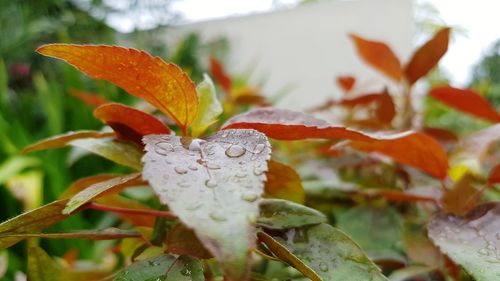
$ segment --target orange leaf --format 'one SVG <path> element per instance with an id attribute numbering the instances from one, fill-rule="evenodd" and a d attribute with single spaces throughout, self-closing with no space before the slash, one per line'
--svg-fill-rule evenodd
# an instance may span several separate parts
<path id="1" fill-rule="evenodd" d="M 94 93 L 91 93 L 83 91 L 73 89 L 69 91 L 71 95 L 80 100 L 86 104 L 93 107 L 97 107 L 104 104 L 109 102 L 109 101 L 102 97 Z"/>
<path id="2" fill-rule="evenodd" d="M 471 114 L 475 116 L 495 123 L 500 122 L 500 116 L 485 98 L 473 91 L 468 89 L 460 89 L 448 86 L 443 86 L 432 89 L 429 94 L 432 97 L 446 104 L 451 107 L 463 112 Z"/>
<path id="3" fill-rule="evenodd" d="M 76 132 L 70 132 L 63 134 L 54 136 L 50 138 L 42 140 L 23 149 L 22 152 L 24 154 L 35 151 L 43 150 L 62 147 L 66 145 L 70 142 L 78 139 L 89 138 L 102 138 L 111 137 L 115 135 L 114 133 L 110 132 L 85 131 L 84 131 L 80 131 Z"/>
<path id="4" fill-rule="evenodd" d="M 448 168 L 448 158 L 446 153 L 442 146 L 434 139 L 422 133 L 409 131 L 393 137 L 389 139 L 379 140 L 372 142 L 361 142 L 357 141 L 349 143 L 349 146 L 361 151 L 379 153 L 391 157 L 394 161 L 414 167 L 438 178 L 443 179 L 446 177 Z"/>
<path id="5" fill-rule="evenodd" d="M 353 87 L 354 86 L 356 81 L 354 77 L 352 76 L 340 76 L 338 77 L 337 78 L 337 83 L 340 87 L 345 93 L 349 92 Z"/>
<path id="6" fill-rule="evenodd" d="M 375 116 L 379 122 L 384 123 L 388 123 L 392 121 L 396 114 L 395 105 L 392 98 L 386 89 L 380 93 L 376 93 L 368 94 L 356 97 L 355 98 L 343 99 L 339 102 L 340 105 L 347 106 L 352 106 L 367 105 L 373 103 L 377 103 L 377 107 L 375 110 Z"/>
<path id="7" fill-rule="evenodd" d="M 305 194 L 300 177 L 296 171 L 291 167 L 281 163 L 271 160 L 268 163 L 267 181 L 266 181 L 264 189 L 265 190 L 264 197 L 271 198 L 276 198 L 283 199 L 291 201 L 298 203 L 303 204 L 305 200 Z"/>
<path id="8" fill-rule="evenodd" d="M 477 191 L 471 183 L 472 177 L 468 174 L 467 174 L 449 190 L 446 190 L 442 199 L 443 207 L 443 211 L 447 213 L 451 213 L 459 215 L 463 215 L 467 212 L 478 203 L 479 198 L 475 196 Z"/>
<path id="9" fill-rule="evenodd" d="M 170 134 L 171 132 L 169 128 L 165 126 L 162 122 L 153 116 L 139 110 L 117 103 L 110 103 L 99 106 L 94 112 L 94 116 L 110 126 L 115 131 L 118 138 L 135 142 L 140 146 L 143 146 L 142 141 L 142 137 L 149 134 Z"/>
<path id="10" fill-rule="evenodd" d="M 44 55 L 64 60 L 89 76 L 96 79 L 106 80 L 122 88 L 130 94 L 144 99 L 152 104 L 169 116 L 179 125 L 184 132 L 186 128 L 196 117 L 198 103 L 195 85 L 188 76 L 175 64 L 165 62 L 158 57 L 154 57 L 144 52 L 133 49 L 114 46 L 90 45 L 50 44 L 41 46 L 36 51 Z"/>
<path id="11" fill-rule="evenodd" d="M 365 62 L 395 81 L 397 82 L 400 81 L 403 75 L 403 72 L 400 61 L 390 48 L 385 44 L 381 42 L 368 40 L 362 38 L 356 35 L 352 34 L 350 36 L 356 46 L 358 54 Z"/>
<path id="12" fill-rule="evenodd" d="M 494 185 L 500 183 L 500 164 L 497 164 L 491 171 L 488 178 L 488 185 Z"/>
<path id="13" fill-rule="evenodd" d="M 210 60 L 210 71 L 219 85 L 220 85 L 227 95 L 231 93 L 232 84 L 232 81 L 229 75 L 225 72 L 223 67 L 219 61 L 215 58 L 213 56 Z"/>
<path id="14" fill-rule="evenodd" d="M 318 119 L 310 115 L 304 113 L 287 110 L 268 107 L 256 109 L 233 117 L 224 124 L 223 129 L 254 129 L 267 135 L 268 137 L 280 140 L 298 140 L 311 138 L 330 139 L 347 139 L 365 141 L 369 141 L 376 138 L 365 133 L 344 127 L 329 125 L 326 121 Z"/>
<path id="15" fill-rule="evenodd" d="M 437 65 L 439 61 L 446 52 L 448 48 L 450 28 L 443 28 L 435 34 L 433 38 L 432 38 L 419 48 L 413 55 L 409 62 L 405 67 L 404 71 L 407 80 L 410 85 L 414 84 L 417 80 L 424 76 Z"/>
<path id="16" fill-rule="evenodd" d="M 455 133 L 449 130 L 444 129 L 435 127 L 423 127 L 422 132 L 428 135 L 433 137 L 438 140 L 444 142 L 457 142 L 458 138 Z"/>

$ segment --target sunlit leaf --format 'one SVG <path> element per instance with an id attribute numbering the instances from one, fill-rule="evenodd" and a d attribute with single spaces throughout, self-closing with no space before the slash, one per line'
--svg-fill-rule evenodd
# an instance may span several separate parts
<path id="1" fill-rule="evenodd" d="M 350 91 L 354 86 L 356 82 L 356 80 L 353 76 L 349 76 L 347 75 L 345 76 L 339 76 L 336 81 L 340 88 L 346 93 Z"/>
<path id="2" fill-rule="evenodd" d="M 71 239 L 80 238 L 94 240 L 109 240 L 126 238 L 137 237 L 141 237 L 141 234 L 135 231 L 123 230 L 115 228 L 106 228 L 108 229 L 96 230 L 84 230 L 64 232 L 54 233 L 33 233 L 11 234 L 4 234 L 0 233 L 0 239 L 8 237 L 12 237 L 25 239 L 30 238 L 60 239 Z"/>
<path id="3" fill-rule="evenodd" d="M 460 89 L 448 86 L 444 86 L 433 88 L 429 93 L 430 96 L 438 100 L 455 109 L 495 123 L 500 122 L 500 115 L 484 97 L 469 89 Z"/>
<path id="4" fill-rule="evenodd" d="M 145 99 L 170 117 L 184 130 L 192 122 L 196 115 L 198 103 L 195 87 L 192 81 L 180 68 L 173 64 L 164 62 L 161 58 L 152 56 L 144 52 L 129 48 L 114 46 L 90 45 L 50 44 L 41 46 L 36 51 L 44 55 L 64 60 L 92 78 L 106 80 L 120 87 L 132 95 Z"/>
<path id="5" fill-rule="evenodd" d="M 76 210 L 85 204 L 99 197 L 104 196 L 111 193 L 117 193 L 127 187 L 139 185 L 143 184 L 140 173 L 131 174 L 122 176 L 118 176 L 105 181 L 96 183 L 91 185 L 72 197 L 67 204 L 66 208 L 63 211 L 64 214 L 69 214 Z"/>
<path id="6" fill-rule="evenodd" d="M 267 179 L 264 189 L 265 190 L 264 197 L 284 199 L 299 203 L 304 203 L 305 199 L 305 193 L 300 177 L 296 171 L 291 167 L 281 163 L 271 160 L 268 164 L 268 172 L 266 173 Z"/>
<path id="7" fill-rule="evenodd" d="M 98 107 L 94 111 L 94 116 L 113 128 L 118 138 L 133 141 L 142 147 L 142 137 L 149 134 L 170 134 L 170 129 L 158 119 L 153 116 L 139 110 L 117 103 L 108 103 Z"/>
<path id="8" fill-rule="evenodd" d="M 494 185 L 500 183 L 500 164 L 499 164 L 495 166 L 491 171 L 488 178 L 488 185 Z"/>
<path id="9" fill-rule="evenodd" d="M 403 75 L 403 70 L 401 64 L 399 60 L 390 48 L 384 43 L 376 41 L 367 40 L 355 35 L 351 34 L 350 37 L 353 41 L 356 47 L 357 51 L 359 55 L 365 62 L 384 74 L 388 77 L 397 82 L 400 81 Z"/>
<path id="10" fill-rule="evenodd" d="M 116 281 L 148 281 L 152 280 L 173 281 L 201 281 L 205 280 L 203 273 L 203 268 L 201 262 L 195 259 L 185 256 L 176 257 L 167 255 L 160 256 L 138 261 L 125 268 L 116 275 L 114 279 Z"/>
<path id="11" fill-rule="evenodd" d="M 79 90 L 72 89 L 71 91 L 70 89 L 70 94 L 76 98 L 82 101 L 86 104 L 92 107 L 97 107 L 107 103 L 109 103 L 109 101 L 95 93 L 91 93 Z"/>
<path id="12" fill-rule="evenodd" d="M 109 138 L 101 138 L 97 139 L 91 138 L 87 138 L 85 139 L 80 139 L 74 140 L 69 143 L 72 146 L 78 147 L 98 155 L 102 157 L 122 165 L 132 168 L 136 170 L 141 170 L 142 166 L 140 160 L 143 154 L 135 145 L 129 143 L 117 141 L 113 139 Z"/>
<path id="13" fill-rule="evenodd" d="M 288 201 L 279 199 L 265 199 L 260 202 L 260 214 L 257 220 L 257 224 L 266 228 L 273 229 L 284 229 L 300 227 L 308 225 L 312 225 L 326 222 L 327 220 L 326 216 L 322 213 L 314 209 Z"/>
<path id="14" fill-rule="evenodd" d="M 500 203 L 496 202 L 479 206 L 472 210 L 465 217 L 459 217 L 447 214 L 443 214 L 436 217 L 428 224 L 428 235 L 439 248 L 455 262 L 460 265 L 478 281 L 495 281 L 499 279 L 500 273 L 500 236 L 499 232 L 500 226 Z"/>
<path id="15" fill-rule="evenodd" d="M 227 277 L 232 280 L 244 280 L 248 273 L 250 249 L 255 245 L 252 236 L 255 221 L 258 215 L 258 202 L 263 190 L 267 161 L 270 157 L 270 146 L 265 136 L 253 130 L 224 130 L 203 140 L 197 139 L 188 139 L 165 135 L 149 135 L 144 138 L 147 152 L 143 159 L 144 165 L 143 176 L 152 186 L 162 203 L 167 204 L 170 210 L 175 213 L 186 226 L 193 229 L 200 240 L 222 265 Z"/>
<path id="16" fill-rule="evenodd" d="M 404 261 L 402 254 L 402 248 L 400 247 L 402 235 L 401 229 L 402 223 L 401 218 L 395 210 L 390 208 L 379 208 L 364 206 L 351 208 L 345 212 L 339 213 L 336 217 L 337 222 L 336 226 L 346 233 L 350 237 L 359 244 L 362 249 L 366 251 L 369 257 L 374 260 L 385 260 Z"/>
<path id="17" fill-rule="evenodd" d="M 44 150 L 54 148 L 58 148 L 63 147 L 67 145 L 71 142 L 75 140 L 86 138 L 106 138 L 114 136 L 114 133 L 110 132 L 85 131 L 78 131 L 76 132 L 68 132 L 64 134 L 53 136 L 49 138 L 42 140 L 23 149 L 22 153 L 27 153 L 35 151 Z"/>
<path id="18" fill-rule="evenodd" d="M 212 57 L 210 60 L 210 71 L 213 76 L 217 82 L 225 92 L 226 94 L 230 94 L 231 93 L 232 83 L 231 77 L 227 74 L 225 72 L 222 65 L 221 64 L 217 59 Z"/>
<path id="19" fill-rule="evenodd" d="M 443 147 L 434 139 L 422 133 L 409 131 L 392 137 L 392 139 L 388 139 L 371 142 L 362 142 L 356 141 L 349 144 L 350 147 L 361 151 L 379 153 L 390 157 L 397 162 L 408 165 L 423 171 L 440 179 L 445 179 L 448 169 L 448 157 Z"/>
<path id="20" fill-rule="evenodd" d="M 448 47 L 450 28 L 443 28 L 436 33 L 432 38 L 420 47 L 418 49 L 414 54 L 406 66 L 404 70 L 405 74 L 407 80 L 410 85 L 414 84 L 417 80 L 424 76 L 437 65 L 439 61 L 447 51 Z"/>
<path id="21" fill-rule="evenodd" d="M 167 247 L 167 252 L 178 255 L 186 255 L 202 259 L 212 258 L 212 255 L 205 249 L 203 245 L 196 236 L 193 230 L 186 227 L 182 224 L 178 222 L 173 228 L 168 231 L 165 243 L 166 243 Z"/>
<path id="22" fill-rule="evenodd" d="M 62 212 L 68 200 L 59 200 L 22 214 L 0 224 L 0 235 L 17 234 L 34 233 L 39 232 L 68 217 L 68 215 L 62 214 Z M 21 237 L 9 237 L 0 239 L 0 249 L 6 248 L 11 246 L 24 239 Z"/>
<path id="23" fill-rule="evenodd" d="M 196 88 L 198 96 L 199 105 L 198 106 L 198 113 L 196 117 L 190 126 L 191 131 L 191 135 L 195 137 L 199 137 L 208 127 L 217 121 L 217 117 L 221 114 L 223 110 L 216 93 L 215 88 L 211 79 L 208 75 L 204 75 L 204 79 Z"/>
<path id="24" fill-rule="evenodd" d="M 382 275 L 379 268 L 370 260 L 359 246 L 345 234 L 339 230 L 327 224 L 320 224 L 315 226 L 289 230 L 281 235 L 272 236 L 273 241 L 267 236 L 259 235 L 259 239 L 264 242 L 273 253 L 279 258 L 293 266 L 305 275 L 313 280 L 353 281 L 368 280 L 376 281 L 381 280 L 387 281 L 388 279 Z M 316 276 L 310 274 L 309 268 L 312 269 Z"/>

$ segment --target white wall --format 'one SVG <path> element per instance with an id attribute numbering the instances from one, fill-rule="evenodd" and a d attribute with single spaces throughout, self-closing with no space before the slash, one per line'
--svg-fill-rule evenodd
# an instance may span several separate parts
<path id="1" fill-rule="evenodd" d="M 225 36 L 230 40 L 231 46 L 229 71 L 235 73 L 242 72 L 252 66 L 256 66 L 251 79 L 255 82 L 266 80 L 263 90 L 265 95 L 272 96 L 278 93 L 280 89 L 293 85 L 289 94 L 279 102 L 277 106 L 295 109 L 304 109 L 319 104 L 327 98 L 338 94 L 340 90 L 332 83 L 338 74 L 353 73 L 372 86 L 381 76 L 364 65 L 356 55 L 352 44 L 345 34 L 352 32 L 368 38 L 378 39 L 388 42 L 398 55 L 406 59 L 411 52 L 414 26 L 412 7 L 412 0 L 353 0 L 351 1 L 329 1 L 301 6 L 295 9 L 197 23 L 175 27 L 166 31 L 164 39 L 168 42 L 174 42 L 187 32 L 198 31 L 203 40 L 210 40 L 220 36 Z"/>

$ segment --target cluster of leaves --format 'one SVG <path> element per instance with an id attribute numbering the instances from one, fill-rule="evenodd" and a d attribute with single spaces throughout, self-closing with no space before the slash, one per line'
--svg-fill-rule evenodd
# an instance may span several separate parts
<path id="1" fill-rule="evenodd" d="M 40 47 L 38 53 L 64 60 L 92 78 L 110 81 L 130 94 L 149 102 L 155 109 L 144 110 L 101 100 L 95 104 L 94 116 L 108 126 L 103 131 L 78 131 L 52 137 L 27 147 L 24 153 L 66 146 L 72 146 L 98 155 L 130 169 L 132 173 L 120 175 L 101 174 L 82 179 L 74 183 L 54 202 L 0 223 L 0 247 L 5 248 L 29 238 L 28 278 L 35 280 L 99 280 L 105 278 L 124 280 L 301 280 L 423 280 L 468 280 L 470 275 L 477 280 L 497 280 L 500 274 L 499 229 L 500 203 L 479 203 L 498 199 L 498 190 L 492 187 L 499 182 L 500 168 L 496 151 L 500 131 L 498 124 L 461 139 L 451 131 L 419 124 L 419 114 L 415 111 L 413 85 L 436 65 L 447 49 L 450 29 L 444 28 L 417 50 L 404 67 L 386 44 L 351 35 L 362 59 L 385 75 L 397 85 L 402 93 L 391 93 L 388 89 L 375 93 L 362 93 L 353 77 L 341 77 L 338 82 L 347 95 L 317 108 L 317 114 L 327 111 L 343 112 L 330 123 L 309 114 L 265 106 L 267 102 L 253 90 L 238 90 L 216 59 L 211 62 L 212 73 L 225 95 L 219 97 L 209 76 L 197 85 L 177 66 L 138 50 L 112 46 L 53 44 Z M 62 262 L 53 261 L 31 238 L 82 238 L 98 240 L 123 239 L 116 249 L 124 259 L 124 268 L 112 274 L 111 269 L 85 269 L 69 257 Z M 463 112 L 497 123 L 500 118 L 498 112 L 473 91 L 446 86 L 430 90 L 429 96 Z M 77 213 L 89 210 L 115 213 L 124 221 L 115 228 L 61 232 L 42 232 L 47 228 Z M 131 199 L 135 193 L 154 195 L 158 208 Z M 234 116 L 241 109 L 234 104 L 260 107 Z M 277 160 L 286 159 L 292 167 Z"/>

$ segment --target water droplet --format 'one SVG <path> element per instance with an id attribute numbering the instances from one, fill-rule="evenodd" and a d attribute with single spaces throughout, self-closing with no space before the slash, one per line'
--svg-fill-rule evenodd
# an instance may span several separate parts
<path id="1" fill-rule="evenodd" d="M 258 195 L 252 192 L 247 192 L 242 194 L 241 199 L 246 201 L 249 202 L 253 202 L 257 200 L 258 196 Z"/>
<path id="2" fill-rule="evenodd" d="M 221 166 L 215 163 L 207 163 L 206 166 L 208 169 L 214 170 L 221 169 Z"/>
<path id="3" fill-rule="evenodd" d="M 185 268 L 181 270 L 181 274 L 184 276 L 188 276 L 187 277 L 191 276 L 191 270 L 187 269 L 189 268 Z"/>
<path id="4" fill-rule="evenodd" d="M 236 171 L 235 177 L 240 178 L 244 178 L 248 175 L 246 173 L 242 171 L 238 171 L 237 173 Z"/>
<path id="5" fill-rule="evenodd" d="M 157 142 L 154 147 L 155 152 L 161 155 L 165 156 L 169 153 L 174 151 L 174 149 L 173 145 L 167 142 L 163 142 Z"/>
<path id="6" fill-rule="evenodd" d="M 228 132 L 227 131 L 223 131 L 223 133 L 219 136 L 222 138 L 227 138 L 228 136 Z"/>
<path id="7" fill-rule="evenodd" d="M 182 180 L 184 181 L 180 181 L 176 184 L 180 187 L 185 188 L 190 187 L 190 185 L 188 181 Z"/>
<path id="8" fill-rule="evenodd" d="M 214 220 L 215 221 L 225 221 L 228 219 L 220 212 L 216 211 L 209 213 L 210 218 Z"/>
<path id="9" fill-rule="evenodd" d="M 488 256 L 489 254 L 488 250 L 483 248 L 484 249 L 481 249 L 477 252 L 481 255 L 484 256 Z"/>
<path id="10" fill-rule="evenodd" d="M 194 171 L 198 170 L 198 167 L 194 164 L 190 164 L 188 167 L 189 169 Z"/>
<path id="11" fill-rule="evenodd" d="M 225 152 L 226 155 L 231 158 L 235 158 L 240 157 L 245 154 L 246 150 L 245 148 L 239 145 L 235 144 L 228 147 Z"/>
<path id="12" fill-rule="evenodd" d="M 156 261 L 148 261 L 148 264 L 151 266 L 159 266 L 160 264 L 160 262 Z"/>
<path id="13" fill-rule="evenodd" d="M 187 173 L 188 172 L 187 169 L 186 169 L 182 167 L 178 166 L 174 168 L 175 172 L 182 175 Z"/>
<path id="14" fill-rule="evenodd" d="M 257 221 L 257 215 L 253 214 L 248 214 L 247 217 L 248 222 L 251 224 L 255 224 Z"/>
<path id="15" fill-rule="evenodd" d="M 256 168 L 255 166 L 253 171 L 256 176 L 262 175 L 266 170 L 264 166 L 262 165 L 257 165 Z"/>
<path id="16" fill-rule="evenodd" d="M 261 143 L 260 143 L 256 145 L 254 149 L 253 153 L 258 154 L 259 154 L 265 149 L 265 145 Z"/>
<path id="17" fill-rule="evenodd" d="M 193 203 L 193 204 L 186 207 L 187 210 L 192 211 L 199 209 L 202 205 L 202 203 L 200 202 L 197 202 Z"/>
<path id="18" fill-rule="evenodd" d="M 324 272 L 328 271 L 328 265 L 322 262 L 320 262 L 319 265 L 319 269 Z"/>
<path id="19" fill-rule="evenodd" d="M 217 182 L 213 179 L 209 179 L 205 181 L 205 183 L 206 187 L 211 188 L 215 188 L 217 186 Z"/>
<path id="20" fill-rule="evenodd" d="M 189 145 L 189 150 L 192 151 L 201 151 L 201 146 L 205 141 L 201 139 L 193 139 Z"/>

